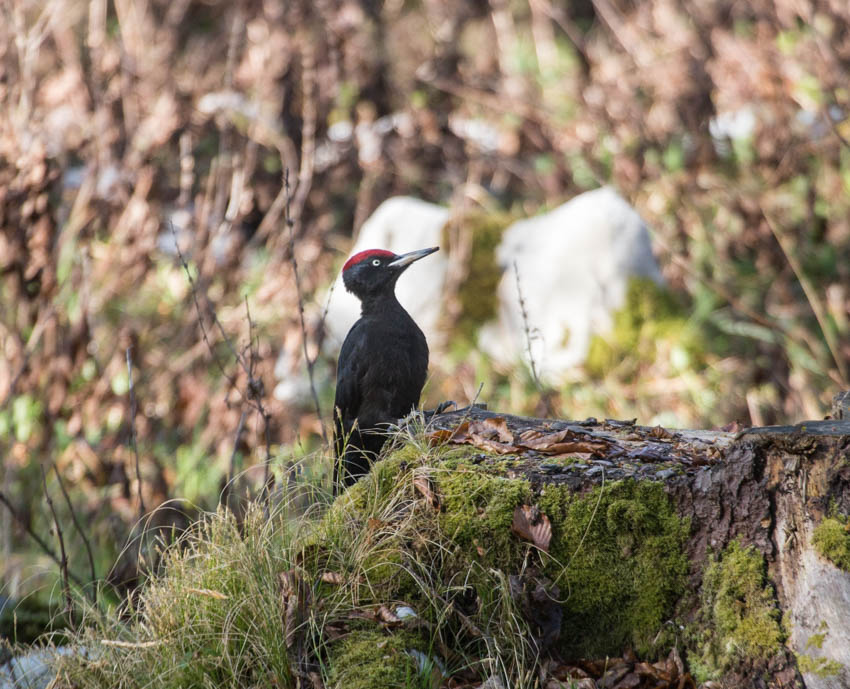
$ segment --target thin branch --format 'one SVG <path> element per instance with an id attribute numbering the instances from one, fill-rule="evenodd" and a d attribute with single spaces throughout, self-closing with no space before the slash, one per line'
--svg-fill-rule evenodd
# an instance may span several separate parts
<path id="1" fill-rule="evenodd" d="M 135 471 L 137 480 L 140 516 L 143 517 L 147 510 L 146 510 L 142 492 L 142 479 L 140 473 L 140 462 L 137 444 L 135 418 L 136 418 L 137 407 L 133 377 L 131 354 L 131 347 L 127 347 L 126 352 L 126 359 L 128 372 L 130 407 L 130 438 L 135 460 Z"/>
<path id="2" fill-rule="evenodd" d="M 320 403 L 315 383 L 314 368 L 315 361 L 310 358 L 307 347 L 307 332 L 304 315 L 304 302 L 294 245 L 294 223 L 290 216 L 289 202 L 287 201 L 284 213 L 285 223 L 289 230 L 289 254 L 295 280 L 302 339 L 302 347 L 307 369 L 313 401 L 320 426 L 323 442 L 327 447 L 328 439 L 321 411 Z M 284 183 L 287 193 L 287 199 L 289 199 L 289 170 L 287 168 L 284 174 Z"/>
<path id="3" fill-rule="evenodd" d="M 169 222 L 178 256 L 190 285 L 193 300 L 198 317 L 198 321 L 202 334 L 203 339 L 212 356 L 214 362 L 221 373 L 228 381 L 233 388 L 236 388 L 241 397 L 242 392 L 239 390 L 235 379 L 226 372 L 213 347 L 203 317 L 203 313 L 198 296 L 198 288 L 185 257 L 180 248 L 178 238 L 173 223 Z M 240 365 L 242 361 L 238 353 L 234 350 L 227 337 L 225 337 Z M 216 323 L 218 320 L 213 308 L 209 308 Z"/>
<path id="4" fill-rule="evenodd" d="M 82 538 L 87 554 L 90 567 L 91 581 L 96 583 L 97 579 L 92 549 L 90 542 L 77 517 L 77 515 L 61 477 L 55 462 L 52 466 L 55 473 L 63 496 L 70 512 L 74 526 Z M 97 588 L 95 585 L 94 591 L 95 603 L 97 595 Z"/>
<path id="5" fill-rule="evenodd" d="M 236 361 L 247 376 L 247 395 L 240 390 L 235 379 L 226 372 L 213 347 L 205 324 L 198 294 L 199 290 L 196 282 L 192 276 L 187 262 L 180 248 L 174 227 L 172 222 L 171 227 L 177 253 L 189 281 L 193 300 L 204 341 L 217 367 L 233 388 L 235 388 L 242 399 L 246 401 L 259 413 L 263 420 L 266 451 L 263 491 L 263 500 L 268 499 L 275 480 L 270 471 L 271 457 L 270 422 L 271 416 L 262 402 L 264 391 L 262 379 L 254 376 L 255 356 L 253 347 L 250 348 L 250 358 L 246 360 L 245 356 L 237 350 L 220 321 L 214 308 L 205 295 L 209 315 Z M 253 338 L 253 324 L 248 310 L 249 338 Z"/>
<path id="6" fill-rule="evenodd" d="M 52 516 L 61 554 L 60 568 L 63 584 L 63 592 L 65 597 L 66 607 L 69 623 L 73 625 L 72 618 L 73 606 L 73 602 L 70 589 L 68 559 L 65 549 L 63 534 L 54 505 L 47 487 L 46 477 L 46 473 L 43 466 L 41 466 L 43 485 L 46 500 Z"/>
<path id="7" fill-rule="evenodd" d="M 521 311 L 526 342 L 526 347 L 530 365 L 533 381 L 540 395 L 548 416 L 553 418 L 554 414 L 551 404 L 548 393 L 545 389 L 539 377 L 531 347 L 531 334 L 528 316 L 522 291 L 517 262 L 514 260 L 514 268 L 519 304 Z"/>
<path id="8" fill-rule="evenodd" d="M 57 564 L 61 566 L 61 560 L 44 540 L 32 529 L 24 518 L 18 514 L 11 502 L 4 493 L 0 490 L 0 502 L 6 507 L 13 518 L 26 532 L 46 555 Z M 68 575 L 71 581 L 82 588 L 86 585 L 70 571 Z"/>

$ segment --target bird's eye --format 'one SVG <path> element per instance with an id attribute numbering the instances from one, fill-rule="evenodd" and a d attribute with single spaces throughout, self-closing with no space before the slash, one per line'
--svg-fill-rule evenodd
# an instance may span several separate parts
<path id="1" fill-rule="evenodd" d="M 378 259 L 373 259 L 372 264 L 374 266 L 379 266 L 381 265 L 381 261 Z"/>

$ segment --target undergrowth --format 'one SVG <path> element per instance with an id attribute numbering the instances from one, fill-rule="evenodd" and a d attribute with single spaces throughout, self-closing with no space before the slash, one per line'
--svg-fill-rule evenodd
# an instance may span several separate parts
<path id="1" fill-rule="evenodd" d="M 251 503 L 241 517 L 224 508 L 206 515 L 195 528 L 164 550 L 161 568 L 142 589 L 137 600 L 121 609 L 97 610 L 89 606 L 74 643 L 79 652 L 58 658 L 58 686 L 79 689 L 102 687 L 276 687 L 317 686 L 362 689 L 380 686 L 431 687 L 450 676 L 472 683 L 497 678 L 507 687 L 531 687 L 536 680 L 541 653 L 550 647 L 568 652 L 616 653 L 660 631 L 681 588 L 680 543 L 689 525 L 676 521 L 662 492 L 642 484 L 615 482 L 585 496 L 549 492 L 535 496 L 526 480 L 505 477 L 497 464 L 475 465 L 466 446 L 431 447 L 423 433 L 408 433 L 367 475 L 334 501 L 317 489 L 310 507 L 292 503 L 286 490 L 270 513 L 261 503 Z M 551 516 L 554 535 L 551 553 L 544 553 L 511 532 L 514 508 L 535 501 Z M 627 612 L 618 627 L 605 617 L 604 634 L 591 625 L 577 629 L 573 622 L 599 615 L 612 604 Z M 526 591 L 544 587 L 550 601 L 536 608 Z M 552 625 L 551 611 L 561 606 L 565 623 Z M 591 551 L 612 554 L 599 562 Z"/>

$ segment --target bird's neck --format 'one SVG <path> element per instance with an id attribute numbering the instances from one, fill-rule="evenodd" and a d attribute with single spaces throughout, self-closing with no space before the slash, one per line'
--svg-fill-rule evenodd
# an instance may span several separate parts
<path id="1" fill-rule="evenodd" d="M 361 298 L 361 313 L 362 317 L 378 316 L 386 314 L 406 313 L 393 292 L 383 292 L 373 295 L 366 295 Z"/>

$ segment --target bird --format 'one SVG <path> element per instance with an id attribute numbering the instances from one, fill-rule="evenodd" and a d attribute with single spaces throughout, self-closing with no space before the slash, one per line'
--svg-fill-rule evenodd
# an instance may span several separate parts
<path id="1" fill-rule="evenodd" d="M 361 316 L 345 337 L 338 358 L 334 411 L 334 443 L 335 449 L 334 492 L 351 485 L 368 473 L 371 465 L 385 444 L 387 427 L 407 415 L 418 403 L 427 375 L 429 352 L 425 335 L 396 298 L 395 285 L 402 273 L 415 262 L 437 251 L 438 246 L 398 255 L 382 248 L 360 251 L 347 260 L 342 269 L 343 284 L 361 303 Z"/>

